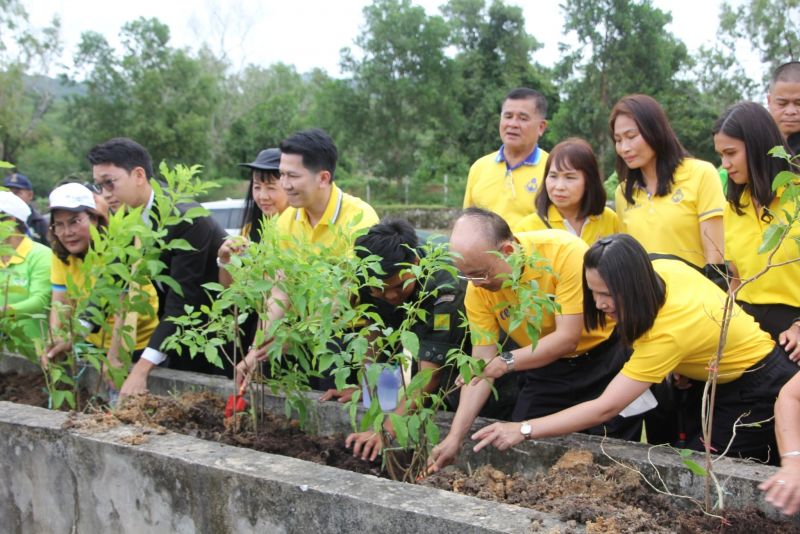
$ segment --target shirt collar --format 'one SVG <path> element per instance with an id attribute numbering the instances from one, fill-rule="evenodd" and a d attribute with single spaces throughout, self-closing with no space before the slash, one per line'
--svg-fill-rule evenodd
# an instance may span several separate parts
<path id="1" fill-rule="evenodd" d="M 323 224 L 332 225 L 336 224 L 341 213 L 343 193 L 335 184 L 332 184 L 331 193 L 326 208 L 321 217 L 317 225 Z M 304 221 L 308 222 L 308 218 L 304 208 L 299 208 L 295 216 L 295 221 Z"/>
<path id="2" fill-rule="evenodd" d="M 27 255 L 29 254 L 33 247 L 33 241 L 26 236 L 21 241 L 16 248 L 14 255 L 12 255 L 8 262 L 4 264 L 0 264 L 0 267 L 7 267 L 14 264 L 19 264 L 23 263 Z"/>
<path id="3" fill-rule="evenodd" d="M 154 190 L 151 189 L 151 192 L 148 201 L 143 210 L 141 215 L 142 219 L 145 224 L 150 224 L 149 216 L 152 206 L 154 202 Z"/>
<path id="4" fill-rule="evenodd" d="M 505 162 L 508 170 L 514 170 L 523 165 L 533 166 L 538 164 L 541 157 L 541 151 L 537 144 L 529 155 L 521 162 L 513 167 L 511 167 L 505 157 L 504 150 L 504 144 L 501 146 L 495 159 L 496 163 Z"/>

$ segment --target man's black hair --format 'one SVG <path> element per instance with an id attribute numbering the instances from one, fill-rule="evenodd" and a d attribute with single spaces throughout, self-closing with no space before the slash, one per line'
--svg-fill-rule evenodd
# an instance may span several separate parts
<path id="1" fill-rule="evenodd" d="M 338 156 L 337 148 L 332 138 L 323 130 L 316 128 L 296 132 L 281 142 L 280 147 L 281 153 L 297 155 L 301 156 L 305 168 L 313 172 L 318 172 L 324 170 L 329 171 L 333 182 Z"/>
<path id="2" fill-rule="evenodd" d="M 130 173 L 134 168 L 139 167 L 143 168 L 149 181 L 153 174 L 153 168 L 151 156 L 145 148 L 130 138 L 120 137 L 108 140 L 93 147 L 86 156 L 91 165 L 112 164 L 118 167 L 123 168 Z"/>
<path id="3" fill-rule="evenodd" d="M 542 118 L 547 118 L 547 102 L 545 97 L 538 91 L 525 87 L 520 87 L 511 90 L 503 99 L 503 103 L 508 100 L 532 100 L 534 103 L 537 111 Z"/>
<path id="4" fill-rule="evenodd" d="M 381 222 L 371 227 L 367 233 L 357 238 L 355 242 L 357 256 L 362 259 L 370 255 L 381 256 L 380 266 L 384 274 L 373 272 L 369 274 L 381 279 L 391 278 L 405 268 L 404 264 L 412 263 L 417 256 L 415 251 L 418 245 L 418 241 L 415 229 L 407 220 L 398 218 L 384 218 Z"/>

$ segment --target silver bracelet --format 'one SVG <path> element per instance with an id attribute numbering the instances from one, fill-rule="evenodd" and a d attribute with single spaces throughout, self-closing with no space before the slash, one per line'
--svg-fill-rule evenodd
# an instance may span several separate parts
<path id="1" fill-rule="evenodd" d="M 800 450 L 792 450 L 794 451 L 789 451 L 785 453 L 781 454 L 781 458 L 793 457 L 797 457 L 800 456 Z"/>

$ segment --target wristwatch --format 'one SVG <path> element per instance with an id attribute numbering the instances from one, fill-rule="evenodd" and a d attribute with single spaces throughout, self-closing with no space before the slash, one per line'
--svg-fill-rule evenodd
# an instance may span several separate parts
<path id="1" fill-rule="evenodd" d="M 507 367 L 507 371 L 509 372 L 513 371 L 515 366 L 514 357 L 513 353 L 509 351 L 505 351 L 500 353 L 499 357 L 506 363 Z"/>
<path id="2" fill-rule="evenodd" d="M 532 428 L 529 422 L 525 421 L 524 420 L 521 424 L 520 428 L 520 432 L 523 436 L 525 440 L 530 439 L 532 430 Z"/>

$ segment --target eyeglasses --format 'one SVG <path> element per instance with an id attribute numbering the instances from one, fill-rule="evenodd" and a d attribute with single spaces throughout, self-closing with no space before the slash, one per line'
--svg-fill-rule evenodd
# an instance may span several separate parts
<path id="1" fill-rule="evenodd" d="M 94 183 L 95 187 L 112 193 L 115 188 L 115 184 L 119 181 L 119 178 L 115 179 L 109 179 Z"/>
<path id="2" fill-rule="evenodd" d="M 85 182 L 83 185 L 91 191 L 92 193 L 97 194 L 101 194 L 103 189 L 102 185 L 97 183 L 91 182 Z M 113 189 L 113 182 L 111 182 L 110 187 L 111 185 L 111 189 Z"/>
<path id="3" fill-rule="evenodd" d="M 57 236 L 62 234 L 66 231 L 71 230 L 73 231 L 79 228 L 88 217 L 84 217 L 83 215 L 79 215 L 72 218 L 65 223 L 59 222 L 51 224 L 50 227 L 51 231 Z"/>
<path id="4" fill-rule="evenodd" d="M 470 276 L 463 275 L 461 274 L 457 275 L 457 278 L 470 282 L 486 282 L 489 278 L 489 274 L 488 272 L 481 276 L 476 276 L 478 277 Z"/>

